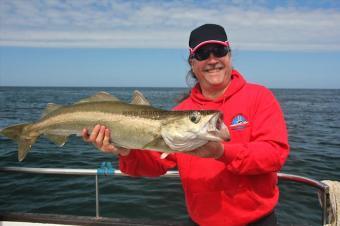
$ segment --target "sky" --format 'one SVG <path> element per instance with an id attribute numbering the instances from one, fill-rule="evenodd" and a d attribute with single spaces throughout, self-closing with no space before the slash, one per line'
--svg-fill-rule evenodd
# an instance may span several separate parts
<path id="1" fill-rule="evenodd" d="M 118 87 L 186 87 L 186 73 L 189 68 L 187 63 L 188 51 L 188 41 L 191 30 L 205 23 L 217 23 L 224 27 L 231 43 L 233 64 L 234 68 L 241 72 L 249 82 L 262 84 L 270 88 L 297 88 L 340 89 L 340 1 L 334 0 L 287 1 L 246 0 L 168 1 L 144 0 L 134 1 L 58 0 L 0 0 L 0 86 L 95 86 Z"/>

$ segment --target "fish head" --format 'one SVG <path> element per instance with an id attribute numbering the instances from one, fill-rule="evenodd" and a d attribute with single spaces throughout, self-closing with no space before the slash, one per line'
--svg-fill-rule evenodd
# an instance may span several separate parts
<path id="1" fill-rule="evenodd" d="M 175 111 L 162 123 L 161 134 L 165 142 L 172 150 L 181 151 L 188 151 L 193 150 L 205 144 L 210 141 L 227 141 L 231 138 L 228 130 L 223 121 L 223 113 L 219 111 Z"/>

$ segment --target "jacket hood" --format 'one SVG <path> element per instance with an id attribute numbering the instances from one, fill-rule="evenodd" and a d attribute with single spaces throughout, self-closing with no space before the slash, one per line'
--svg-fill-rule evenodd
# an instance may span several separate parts
<path id="1" fill-rule="evenodd" d="M 207 105 L 205 104 L 210 103 L 209 105 L 212 103 L 220 104 L 224 102 L 229 98 L 240 90 L 246 83 L 246 82 L 242 75 L 237 71 L 233 69 L 232 72 L 230 84 L 224 94 L 219 97 L 214 99 L 210 99 L 204 96 L 203 95 L 198 82 L 192 90 L 191 89 L 190 97 L 193 101 L 201 105 Z"/>

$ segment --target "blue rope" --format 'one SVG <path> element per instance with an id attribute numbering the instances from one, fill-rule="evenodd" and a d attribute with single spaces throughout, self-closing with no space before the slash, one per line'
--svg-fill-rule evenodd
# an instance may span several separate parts
<path id="1" fill-rule="evenodd" d="M 97 169 L 97 175 L 106 175 L 104 176 L 114 175 L 115 169 L 113 167 L 111 162 L 102 162 L 100 168 Z"/>

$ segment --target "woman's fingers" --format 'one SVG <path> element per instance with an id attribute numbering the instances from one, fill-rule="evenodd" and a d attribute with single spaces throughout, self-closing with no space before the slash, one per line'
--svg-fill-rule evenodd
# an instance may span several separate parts
<path id="1" fill-rule="evenodd" d="M 89 141 L 90 135 L 88 133 L 88 129 L 86 128 L 85 127 L 82 131 L 82 134 L 81 134 L 84 141 L 87 142 L 91 142 Z"/>
<path id="2" fill-rule="evenodd" d="M 111 142 L 111 133 L 109 129 L 104 126 L 97 124 L 93 129 L 90 135 L 88 133 L 88 129 L 84 128 L 82 131 L 82 136 L 84 140 L 84 141 L 93 143 L 96 147 L 102 151 L 107 153 L 120 154 L 124 156 L 128 155 L 131 151 L 129 149 L 121 148 L 116 148 Z"/>
<path id="3" fill-rule="evenodd" d="M 104 132 L 103 145 L 107 146 L 108 145 L 110 144 L 110 130 L 106 128 Z"/>
<path id="4" fill-rule="evenodd" d="M 104 135 L 103 142 L 102 150 L 105 152 L 111 152 L 115 154 L 118 154 L 114 152 L 117 150 L 115 146 L 110 142 L 110 130 L 106 128 L 104 131 Z"/>
<path id="5" fill-rule="evenodd" d="M 96 138 L 95 139 L 96 146 L 99 148 L 102 148 L 103 144 L 104 135 L 105 131 L 105 126 L 100 126 L 100 128 Z"/>
<path id="6" fill-rule="evenodd" d="M 101 126 L 102 125 L 97 124 L 93 129 L 90 135 L 89 141 L 93 143 L 97 142 L 96 141 L 96 139 L 100 130 Z"/>

